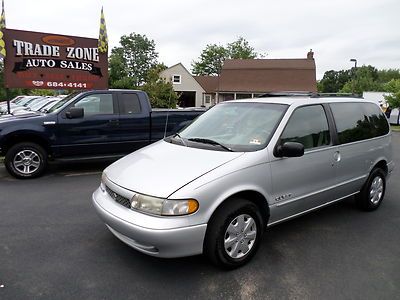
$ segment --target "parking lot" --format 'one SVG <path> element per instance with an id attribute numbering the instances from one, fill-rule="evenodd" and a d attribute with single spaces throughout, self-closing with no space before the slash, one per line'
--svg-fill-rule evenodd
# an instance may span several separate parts
<path id="1" fill-rule="evenodd" d="M 269 229 L 257 254 L 249 264 L 237 270 L 223 271 L 214 267 L 202 256 L 177 259 L 159 259 L 144 255 L 125 245 L 112 235 L 96 215 L 91 203 L 91 194 L 98 187 L 102 170 L 108 163 L 53 165 L 44 177 L 23 181 L 11 178 L 1 165 L 0 175 L 0 299 L 400 299 L 400 191 L 400 133 L 393 133 L 396 168 L 388 184 L 385 200 L 377 211 L 370 213 L 360 212 L 350 199 Z"/>

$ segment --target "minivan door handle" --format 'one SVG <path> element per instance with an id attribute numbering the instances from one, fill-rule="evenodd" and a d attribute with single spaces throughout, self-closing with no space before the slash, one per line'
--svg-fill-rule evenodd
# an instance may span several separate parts
<path id="1" fill-rule="evenodd" d="M 337 162 L 340 162 L 341 158 L 341 155 L 339 151 L 336 151 L 333 156 L 334 156 L 334 160 Z"/>

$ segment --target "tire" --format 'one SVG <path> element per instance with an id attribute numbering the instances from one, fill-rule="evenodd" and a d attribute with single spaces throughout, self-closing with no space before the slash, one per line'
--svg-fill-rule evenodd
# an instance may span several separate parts
<path id="1" fill-rule="evenodd" d="M 381 204 L 385 194 L 386 188 L 386 173 L 381 169 L 377 168 L 373 169 L 359 194 L 356 197 L 356 203 L 358 207 L 362 210 L 367 211 L 372 211 L 377 209 Z"/>
<path id="2" fill-rule="evenodd" d="M 47 164 L 47 153 L 42 147 L 37 144 L 33 143 L 18 143 L 11 147 L 6 153 L 4 162 L 7 170 L 13 176 L 20 179 L 28 179 L 38 177 L 45 171 Z"/>
<path id="3" fill-rule="evenodd" d="M 220 207 L 212 217 L 208 225 L 204 245 L 203 253 L 217 266 L 227 269 L 232 269 L 237 268 L 247 263 L 255 254 L 260 244 L 260 242 L 265 226 L 259 208 L 253 203 L 247 200 L 236 198 L 228 201 Z M 244 232 L 241 230 L 246 228 L 245 223 L 249 224 Z"/>

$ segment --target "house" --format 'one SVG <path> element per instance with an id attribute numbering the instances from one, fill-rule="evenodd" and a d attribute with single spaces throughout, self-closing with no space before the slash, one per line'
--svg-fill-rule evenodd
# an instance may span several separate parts
<path id="1" fill-rule="evenodd" d="M 293 59 L 225 59 L 220 76 L 193 76 L 184 68 L 182 64 L 178 64 L 164 71 L 161 76 L 165 78 L 170 79 L 174 86 L 174 90 L 178 92 L 182 92 L 182 104 L 193 103 L 193 101 L 187 101 L 188 97 L 194 97 L 194 96 L 187 93 L 190 91 L 195 92 L 195 101 L 196 106 L 200 105 L 208 107 L 222 101 L 236 99 L 253 98 L 267 92 L 290 91 L 304 91 L 317 92 L 316 73 L 316 67 L 312 49 L 307 54 L 307 58 Z M 194 85 L 194 81 L 198 83 L 198 85 Z"/>
<path id="2" fill-rule="evenodd" d="M 174 91 L 178 93 L 179 98 L 178 101 L 178 105 L 182 107 L 199 107 L 203 105 L 203 95 L 205 94 L 205 90 L 186 68 L 180 63 L 178 63 L 165 70 L 160 73 L 160 78 L 162 78 L 166 81 L 172 83 Z"/>

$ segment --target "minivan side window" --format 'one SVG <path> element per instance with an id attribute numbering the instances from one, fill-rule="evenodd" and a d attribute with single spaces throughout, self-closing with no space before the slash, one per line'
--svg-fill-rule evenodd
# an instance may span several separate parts
<path id="1" fill-rule="evenodd" d="M 386 116 L 384 114 L 378 106 L 371 103 L 366 103 L 362 106 L 364 106 L 364 110 L 367 116 L 370 123 L 371 132 L 373 137 L 376 137 L 385 135 L 389 133 L 389 124 L 388 124 Z"/>
<path id="2" fill-rule="evenodd" d="M 331 140 L 328 123 L 324 108 L 320 105 L 303 106 L 296 109 L 290 118 L 287 125 L 282 134 L 280 144 L 287 142 L 298 142 L 304 145 L 304 150 L 308 149 L 329 145 Z"/>
<path id="3" fill-rule="evenodd" d="M 341 144 L 349 143 L 372 138 L 387 134 L 389 131 L 389 127 L 384 115 L 377 106 L 371 103 L 331 103 L 330 105 L 335 121 L 338 134 L 339 142 Z"/>

